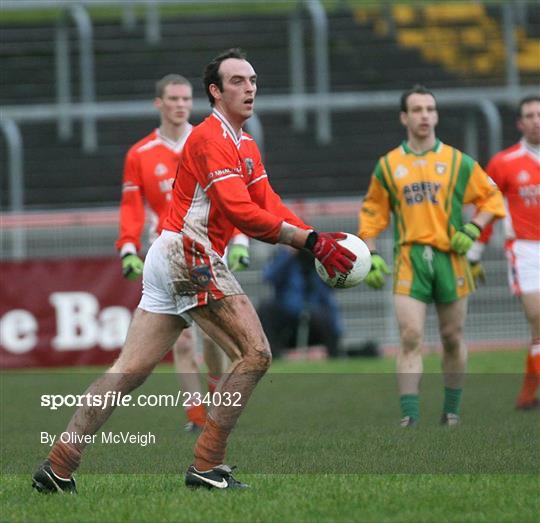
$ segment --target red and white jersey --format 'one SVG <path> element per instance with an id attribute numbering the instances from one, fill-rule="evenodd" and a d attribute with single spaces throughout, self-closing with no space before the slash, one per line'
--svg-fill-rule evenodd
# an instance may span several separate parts
<path id="1" fill-rule="evenodd" d="M 150 231 L 150 241 L 156 238 L 161 231 L 167 214 L 172 192 L 172 187 L 184 145 L 193 127 L 187 123 L 186 131 L 178 141 L 174 142 L 164 136 L 156 129 L 129 149 L 125 159 L 123 178 L 122 197 L 120 207 L 120 229 L 116 247 L 121 250 L 121 255 L 129 253 L 135 253 L 141 249 L 141 237 L 145 222 L 145 203 L 151 212 Z"/>
<path id="2" fill-rule="evenodd" d="M 522 140 L 513 146 L 502 151 L 494 156 L 489 163 L 486 170 L 489 175 L 498 186 L 504 196 L 508 212 L 505 221 L 506 237 L 510 239 L 540 241 L 540 152 Z M 485 230 L 480 238 L 481 243 L 488 243 L 492 230 L 492 226 Z"/>
<path id="3" fill-rule="evenodd" d="M 163 229 L 182 232 L 222 256 L 235 228 L 249 236 L 270 243 L 277 243 L 283 221 L 304 229 L 310 228 L 285 206 L 270 184 L 256 143 L 250 135 L 242 132 L 238 138 L 229 122 L 215 109 L 212 114 L 193 130 L 185 145 L 179 169 L 173 186 L 173 198 Z"/>

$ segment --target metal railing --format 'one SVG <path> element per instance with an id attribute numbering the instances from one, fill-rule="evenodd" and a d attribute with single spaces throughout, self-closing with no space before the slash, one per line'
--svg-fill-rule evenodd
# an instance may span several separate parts
<path id="1" fill-rule="evenodd" d="M 116 5 L 123 7 L 125 15 L 123 19 L 133 26 L 135 18 L 133 9 L 137 6 L 146 6 L 146 38 L 149 43 L 158 43 L 161 37 L 159 5 L 179 5 L 212 4 L 214 0 L 131 0 L 127 3 L 116 0 L 3 0 L 1 9 L 32 9 L 61 8 L 55 38 L 56 72 L 56 95 L 58 106 L 58 127 L 59 137 L 64 140 L 72 136 L 72 120 L 67 107 L 71 102 L 70 50 L 67 23 L 68 14 L 73 20 L 77 28 L 79 52 L 80 86 L 80 101 L 86 105 L 95 101 L 95 83 L 92 22 L 84 6 L 93 7 Z M 314 92 L 319 99 L 325 98 L 330 92 L 328 37 L 328 21 L 325 9 L 319 0 L 297 0 L 293 5 L 289 20 L 289 48 L 290 90 L 296 101 L 292 113 L 292 121 L 294 129 L 304 131 L 307 127 L 307 111 L 300 99 L 307 96 L 306 81 L 303 11 L 307 11 L 311 19 L 313 38 L 313 67 L 315 78 Z M 502 7 L 503 17 L 503 30 L 506 53 L 506 69 L 507 87 L 518 90 L 520 81 L 516 58 L 515 23 L 523 19 L 523 9 L 505 1 Z M 319 144 L 328 144 L 332 138 L 330 110 L 324 103 L 316 113 L 316 136 Z M 94 152 L 97 147 L 96 123 L 89 111 L 82 121 L 82 147 L 85 152 Z M 482 110 L 488 118 L 494 118 L 492 109 L 485 106 Z M 386 2 L 386 12 L 388 17 L 390 2 Z M 291 4 L 285 0 L 277 0 L 285 4 Z"/>
<path id="2" fill-rule="evenodd" d="M 517 46 L 515 30 L 516 28 L 516 17 L 515 12 L 517 8 L 516 4 L 521 3 L 512 4 L 508 1 L 503 3 L 502 8 L 503 22 L 502 20 L 503 30 L 503 36 L 505 44 L 505 54 L 506 78 L 507 86 L 511 88 L 515 88 L 519 86 L 520 82 L 520 78 L 516 52 Z"/>
<path id="3" fill-rule="evenodd" d="M 22 212 L 24 208 L 24 171 L 23 167 L 24 157 L 23 139 L 19 128 L 18 123 L 33 123 L 55 121 L 57 117 L 57 106 L 53 104 L 44 105 L 0 107 L 0 129 L 6 138 L 9 181 L 9 210 L 15 213 Z M 89 120 L 93 121 L 122 118 L 127 119 L 135 119 L 146 116 L 155 116 L 157 109 L 149 102 L 138 101 L 134 102 L 108 102 L 84 104 L 66 104 L 65 109 L 65 116 L 70 120 L 79 119 L 83 122 Z M 22 259 L 26 257 L 26 248 L 24 228 L 16 228 L 11 231 L 13 238 L 13 250 L 12 254 L 15 259 Z M 258 117 L 255 113 L 246 124 L 246 130 L 251 133 L 257 142 L 264 158 L 264 130 Z M 204 100 L 195 100 L 193 114 L 205 114 L 209 112 L 208 102 Z"/>
<path id="4" fill-rule="evenodd" d="M 23 178 L 23 153 L 22 140 L 17 124 L 24 122 L 57 121 L 59 136 L 64 139 L 71 137 L 74 119 L 82 120 L 82 144 L 84 152 L 94 151 L 97 147 L 96 119 L 135 118 L 154 114 L 154 108 L 147 102 L 95 102 L 95 90 L 92 23 L 83 5 L 95 6 L 116 4 L 131 8 L 136 5 L 144 5 L 149 9 L 164 4 L 193 4 L 197 2 L 185 0 L 132 0 L 128 3 L 106 0 L 84 0 L 75 2 L 68 0 L 3 0 L 1 9 L 65 8 L 58 20 L 56 36 L 56 74 L 57 104 L 25 106 L 9 106 L 0 108 L 2 123 L 1 129 L 6 138 L 8 150 L 8 166 L 10 182 L 10 209 L 24 207 Z M 306 129 L 308 111 L 314 111 L 316 118 L 316 135 L 319 143 L 329 143 L 332 136 L 330 117 L 332 112 L 373 109 L 395 106 L 400 94 L 392 91 L 329 93 L 328 34 L 326 14 L 319 0 L 303 0 L 297 2 L 289 21 L 289 42 L 291 95 L 262 96 L 257 99 L 257 113 L 291 112 L 295 129 Z M 501 119 L 495 104 L 514 104 L 520 97 L 535 91 L 519 87 L 519 77 L 515 69 L 515 46 L 509 43 L 507 56 L 508 86 L 503 88 L 457 89 L 439 91 L 437 95 L 439 106 L 461 106 L 478 108 L 486 122 L 489 154 L 493 155 L 500 149 L 502 141 Z M 77 27 L 79 46 L 80 93 L 81 103 L 72 103 L 67 24 L 69 14 Z M 313 24 L 313 66 L 315 74 L 315 94 L 306 94 L 304 32 L 302 13 L 304 9 L 308 11 Z M 475 119 L 468 114 L 464 122 L 469 154 L 477 156 L 479 130 Z M 504 8 L 505 38 L 510 42 L 513 37 L 512 9 Z M 251 125 L 257 140 L 262 146 L 263 134 L 260 122 L 254 118 Z M 207 103 L 196 99 L 194 106 L 194 114 L 207 112 Z M 159 16 L 153 16 L 152 21 L 159 23 Z M 199 2 L 211 3 L 211 0 L 199 0 Z"/>
<path id="5" fill-rule="evenodd" d="M 77 28 L 79 52 L 80 92 L 80 99 L 82 103 L 90 104 L 95 101 L 95 80 L 92 23 L 87 11 L 79 4 L 70 6 L 62 12 L 57 21 L 55 39 L 56 95 L 58 110 L 58 134 L 60 139 L 65 140 L 71 138 L 73 131 L 73 122 L 67 109 L 71 103 L 71 81 L 70 48 L 67 20 L 68 16 L 72 18 Z M 94 152 L 97 148 L 97 134 L 95 118 L 90 114 L 82 120 L 83 129 L 82 134 L 82 147 L 85 152 Z"/>
<path id="6" fill-rule="evenodd" d="M 94 103 L 96 95 L 93 44 L 93 29 L 91 19 L 84 5 L 91 7 L 116 5 L 123 6 L 125 15 L 123 19 L 129 26 L 133 26 L 135 18 L 133 8 L 138 5 L 146 6 L 146 19 L 145 28 L 146 40 L 151 44 L 157 44 L 161 39 L 161 24 L 159 12 L 159 4 L 185 5 L 206 3 L 211 4 L 213 0 L 132 0 L 128 2 L 97 0 L 82 0 L 78 1 L 64 0 L 3 0 L 1 9 L 25 9 L 62 8 L 56 25 L 55 42 L 56 98 L 58 106 L 58 135 L 61 140 L 66 140 L 72 137 L 73 123 L 68 106 L 72 103 L 71 88 L 70 45 L 67 21 L 69 15 L 74 21 L 78 38 L 80 81 L 80 101 L 85 104 Z M 319 0 L 298 0 L 290 15 L 289 47 L 290 51 L 291 93 L 300 96 L 306 96 L 303 29 L 302 10 L 307 10 L 311 18 L 313 29 L 313 57 L 315 76 L 315 92 L 319 95 L 327 95 L 330 85 L 328 48 L 328 22 L 325 10 Z M 82 147 L 85 152 L 93 152 L 97 149 L 98 141 L 95 120 L 89 111 L 82 120 Z M 330 112 L 323 108 L 317 115 L 317 138 L 320 143 L 325 144 L 331 141 Z M 293 122 L 296 130 L 306 130 L 306 112 L 300 109 L 294 112 Z M 291 3 L 283 0 L 284 5 Z"/>
<path id="7" fill-rule="evenodd" d="M 304 7 L 308 12 L 312 20 L 313 32 L 313 67 L 315 75 L 315 92 L 318 96 L 323 97 L 330 93 L 329 55 L 328 46 L 328 20 L 323 7 L 318 1 L 306 0 L 297 4 L 297 8 L 293 10 L 289 18 L 289 54 L 290 76 L 290 91 L 292 95 L 298 98 L 306 96 L 306 77 L 304 39 L 304 31 L 302 13 Z M 331 140 L 331 125 L 330 112 L 327 107 L 322 107 L 316 115 L 317 125 L 316 129 L 318 143 L 327 145 Z M 307 127 L 307 112 L 299 103 L 294 109 L 292 116 L 293 128 L 298 131 L 305 131 Z"/>
<path id="8" fill-rule="evenodd" d="M 309 96 L 289 95 L 263 95 L 258 97 L 256 102 L 257 114 L 289 113 L 298 110 L 317 113 L 321 111 L 336 112 L 345 112 L 353 110 L 374 110 L 397 106 L 401 91 L 377 91 L 375 92 L 349 92 L 321 94 L 314 94 Z M 439 107 L 456 107 L 477 108 L 482 114 L 486 124 L 488 152 L 490 157 L 500 150 L 502 145 L 502 122 L 496 104 L 514 105 L 521 97 L 537 93 L 533 87 L 500 88 L 475 88 L 439 90 L 436 94 Z M 11 122 L 0 126 L 7 140 L 10 184 L 16 184 L 20 187 L 10 187 L 10 195 L 20 194 L 23 189 L 22 160 L 23 150 L 19 131 L 15 129 L 19 123 L 56 121 L 58 117 L 58 107 L 54 104 L 36 105 L 27 106 L 8 106 L 0 107 L 1 120 Z M 138 101 L 129 102 L 108 102 L 68 104 L 63 109 L 63 116 L 72 119 L 104 120 L 121 118 L 129 119 L 155 115 L 155 109 L 150 102 Z M 466 151 L 474 157 L 478 156 L 477 148 L 479 131 L 476 121 L 467 117 L 464 122 L 466 135 L 471 139 Z M 262 145 L 263 139 L 262 126 L 255 116 L 250 129 L 258 142 Z M 209 111 L 207 100 L 195 99 L 192 114 L 205 114 Z M 83 127 L 83 134 L 89 130 Z M 18 131 L 19 137 L 14 138 Z M 22 200 L 17 195 L 17 201 Z M 10 207 L 14 206 L 11 200 Z"/>

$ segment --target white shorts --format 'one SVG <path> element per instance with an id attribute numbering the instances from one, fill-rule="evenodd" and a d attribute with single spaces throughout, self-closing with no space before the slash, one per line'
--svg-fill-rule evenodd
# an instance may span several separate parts
<path id="1" fill-rule="evenodd" d="M 143 275 L 143 291 L 139 308 L 153 313 L 181 315 L 190 325 L 192 321 L 187 311 L 198 306 L 203 306 L 228 296 L 244 294 L 240 284 L 226 266 L 221 257 L 214 251 L 205 247 L 184 234 L 164 230 L 150 248 L 145 259 Z"/>
<path id="2" fill-rule="evenodd" d="M 522 240 L 514 240 L 506 243 L 506 254 L 508 261 L 508 273 L 509 283 L 512 290 L 513 294 L 518 295 L 537 292 L 540 292 L 540 241 Z"/>

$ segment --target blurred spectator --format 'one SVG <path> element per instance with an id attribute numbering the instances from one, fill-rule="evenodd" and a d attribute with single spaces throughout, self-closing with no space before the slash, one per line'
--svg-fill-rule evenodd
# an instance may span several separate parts
<path id="1" fill-rule="evenodd" d="M 263 271 L 263 279 L 273 286 L 274 296 L 272 300 L 261 304 L 259 314 L 274 356 L 279 357 L 284 349 L 324 344 L 330 357 L 337 357 L 339 353 L 339 345 L 343 330 L 341 317 L 333 292 L 317 275 L 311 254 L 302 250 L 294 251 L 283 248 L 266 266 Z"/>

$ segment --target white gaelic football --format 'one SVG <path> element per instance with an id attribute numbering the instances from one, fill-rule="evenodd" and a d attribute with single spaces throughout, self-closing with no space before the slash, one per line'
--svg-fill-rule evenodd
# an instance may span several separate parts
<path id="1" fill-rule="evenodd" d="M 341 273 L 336 271 L 336 275 L 332 278 L 330 278 L 324 266 L 315 258 L 315 268 L 320 278 L 328 285 L 335 288 L 349 288 L 358 285 L 367 275 L 371 267 L 371 254 L 365 242 L 355 235 L 347 234 L 346 238 L 338 241 L 343 246 L 356 255 L 356 260 L 351 270 L 346 273 Z"/>

